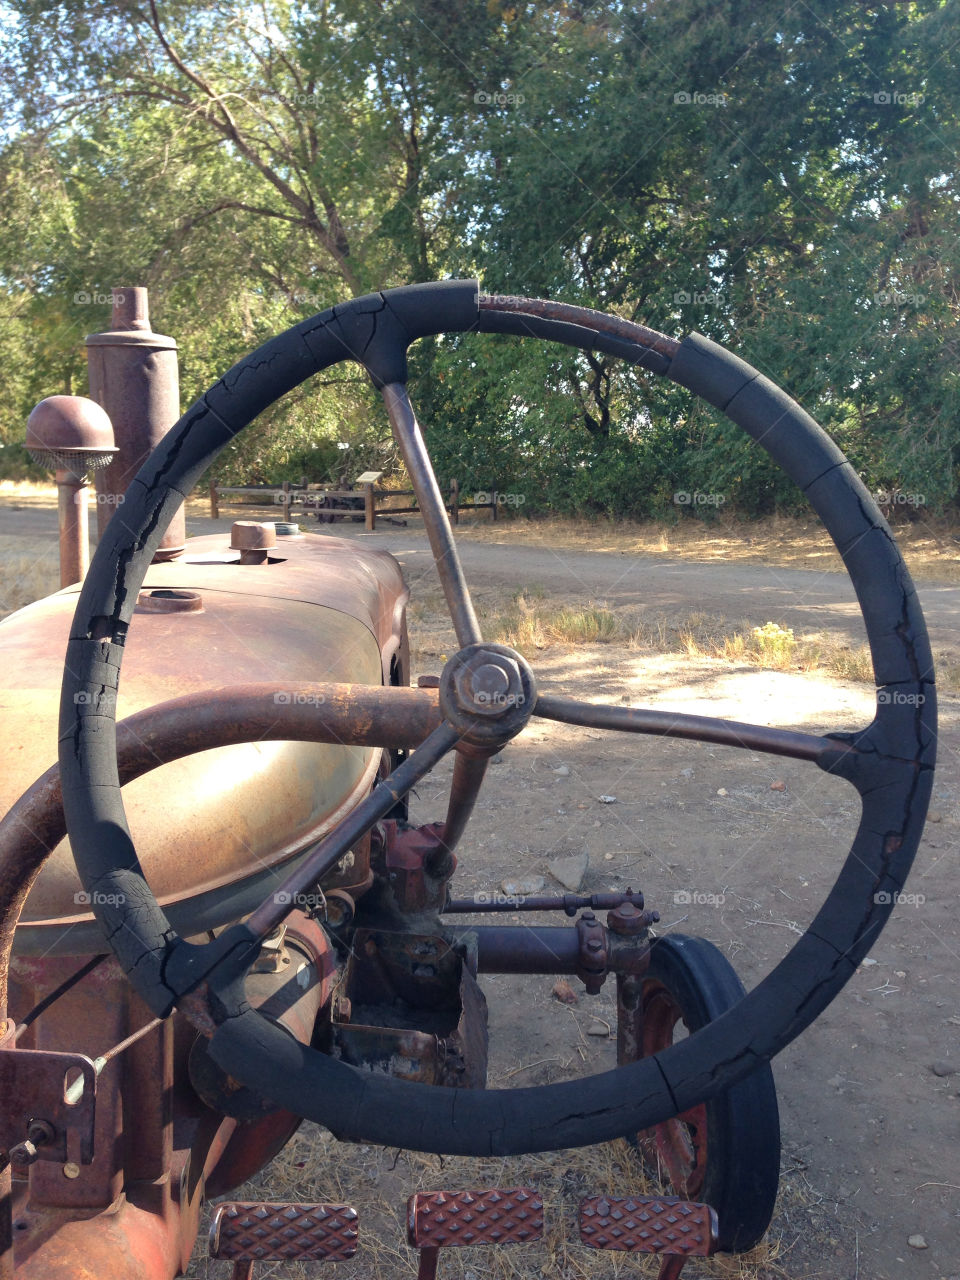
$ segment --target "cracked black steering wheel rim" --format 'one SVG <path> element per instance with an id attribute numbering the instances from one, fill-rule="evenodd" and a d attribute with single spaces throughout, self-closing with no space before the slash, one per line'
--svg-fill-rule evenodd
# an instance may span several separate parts
<path id="1" fill-rule="evenodd" d="M 60 752 L 65 815 L 77 866 L 105 934 L 138 993 L 161 1016 L 179 1006 L 207 1025 L 211 1056 L 234 1076 L 277 1104 L 323 1124 L 338 1136 L 440 1153 L 505 1154 L 590 1144 L 649 1127 L 718 1094 L 783 1049 L 830 1003 L 873 945 L 902 887 L 918 846 L 932 785 L 936 726 L 931 654 L 916 594 L 888 527 L 851 466 L 825 434 L 788 396 L 747 364 L 698 334 L 678 342 L 638 325 L 575 307 L 513 298 L 479 297 L 476 281 L 451 281 L 392 290 L 353 300 L 293 327 L 240 362 L 181 418 L 137 475 L 99 545 L 80 595 L 68 648 L 61 707 Z M 526 711 L 579 723 L 731 742 L 806 758 L 849 781 L 861 795 L 862 815 L 851 850 L 812 925 L 774 969 L 731 1011 L 664 1052 L 586 1079 L 512 1091 L 447 1089 L 370 1075 L 303 1045 L 250 1008 L 243 999 L 243 975 L 264 936 L 247 921 L 200 948 L 178 939 L 144 879 L 127 827 L 117 773 L 114 711 L 124 639 L 148 565 L 173 512 L 225 444 L 277 398 L 318 371 L 347 358 L 362 363 L 383 395 L 425 514 L 439 494 L 405 390 L 407 345 L 421 336 L 472 330 L 528 335 L 613 354 L 682 385 L 713 404 L 758 441 L 804 492 L 828 529 L 850 573 L 866 623 L 878 692 L 877 718 L 864 731 L 820 737 L 677 717 L 664 729 L 661 713 L 595 708 L 542 697 Z M 463 736 L 446 718 L 354 822 L 368 825 Z M 463 652 L 481 639 L 469 597 L 457 592 L 459 568 L 445 516 L 427 524 Z"/>

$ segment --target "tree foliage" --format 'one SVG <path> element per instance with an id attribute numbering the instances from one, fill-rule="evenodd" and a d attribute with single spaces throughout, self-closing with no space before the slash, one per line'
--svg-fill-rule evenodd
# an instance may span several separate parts
<path id="1" fill-rule="evenodd" d="M 960 144 L 958 0 L 917 0 L 909 5 L 816 0 L 781 11 L 758 0 L 524 3 L 507 0 L 328 0 L 318 5 L 262 0 L 253 6 L 177 0 L 11 0 L 15 21 L 0 40 L 3 141 L 0 150 L 0 332 L 8 374 L 0 390 L 0 434 L 16 442 L 36 398 L 85 385 L 82 336 L 108 320 L 101 299 L 122 282 L 149 286 L 155 327 L 178 337 L 185 401 L 266 336 L 338 300 L 381 286 L 475 272 L 488 291 L 547 296 L 611 311 L 678 335 L 693 328 L 729 345 L 789 390 L 836 436 L 872 487 L 910 489 L 939 507 L 955 500 L 960 443 L 957 156 Z M 413 384 L 440 472 L 470 486 L 525 493 L 527 506 L 610 514 L 664 514 L 678 490 L 716 492 L 751 514 L 802 501 L 764 455 L 709 409 L 614 360 L 539 343 L 466 335 L 423 344 L 413 359 Z M 277 407 L 232 447 L 223 474 L 249 479 L 334 469 L 347 456 L 391 458 L 384 415 L 359 370 L 345 365 Z"/>

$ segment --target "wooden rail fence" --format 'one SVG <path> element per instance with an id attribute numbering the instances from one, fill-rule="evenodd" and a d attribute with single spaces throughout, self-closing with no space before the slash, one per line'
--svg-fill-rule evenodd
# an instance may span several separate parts
<path id="1" fill-rule="evenodd" d="M 314 488 L 285 481 L 281 486 L 222 486 L 212 479 L 209 487 L 210 515 L 217 520 L 222 506 L 277 505 L 281 507 L 284 521 L 290 521 L 293 508 L 298 507 L 324 521 L 356 518 L 362 510 L 367 531 L 375 531 L 378 519 L 389 520 L 399 515 L 420 514 L 418 505 L 387 507 L 383 503 L 399 498 L 416 498 L 413 490 L 389 490 L 366 484 L 355 490 L 341 490 L 329 488 Z M 496 489 L 482 493 L 489 501 L 462 501 L 458 480 L 450 481 L 448 501 L 444 504 L 454 526 L 458 524 L 461 512 L 489 509 L 494 522 L 498 514 L 498 494 Z"/>

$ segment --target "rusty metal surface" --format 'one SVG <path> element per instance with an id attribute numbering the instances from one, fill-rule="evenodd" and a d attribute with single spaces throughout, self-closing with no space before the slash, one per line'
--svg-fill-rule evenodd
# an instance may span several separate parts
<path id="1" fill-rule="evenodd" d="M 64 1175 L 64 1162 L 37 1162 L 29 1171 L 30 1200 L 35 1207 L 93 1212 L 109 1207 L 122 1190 L 123 1139 L 122 1082 L 126 1064 L 125 1054 L 105 1062 L 110 1049 L 145 1024 L 143 1017 L 131 1023 L 131 990 L 117 962 L 111 957 L 93 969 L 28 1027 L 19 1043 L 36 1050 L 57 1052 L 68 1050 L 81 1053 L 91 1060 L 97 1076 L 92 1160 L 86 1164 L 73 1155 L 66 1158 L 75 1165 L 72 1177 Z M 78 966 L 75 959 L 47 957 L 14 962 L 12 1002 L 15 1011 L 30 1009 L 40 997 L 59 986 Z M 150 1088 L 155 1091 L 162 1088 L 162 1070 L 156 1065 Z M 152 1099 L 144 1097 L 146 1122 Z"/>
<path id="2" fill-rule="evenodd" d="M 31 1123 L 42 1120 L 51 1128 L 46 1141 L 36 1147 L 36 1160 L 62 1164 L 70 1160 L 89 1165 L 93 1158 L 96 1109 L 96 1074 L 93 1062 L 84 1054 L 14 1048 L 12 1030 L 0 1044 L 0 1150 L 8 1150 L 25 1142 Z M 67 1104 L 64 1097 L 65 1081 L 69 1073 L 71 1081 L 77 1075 L 83 1079 L 83 1088 L 74 1105 Z"/>
<path id="3" fill-rule="evenodd" d="M 387 880 L 394 900 L 399 910 L 405 914 L 440 908 L 446 895 L 448 882 L 458 864 L 445 843 L 445 823 L 433 823 L 401 830 L 395 820 L 383 821 L 384 845 L 378 861 Z"/>
<path id="4" fill-rule="evenodd" d="M 451 853 L 461 838 L 475 806 L 490 759 L 466 754 L 462 750 L 455 754 L 453 775 L 445 820 L 440 838 L 444 848 Z"/>
<path id="5" fill-rule="evenodd" d="M 88 489 L 86 482 L 73 472 L 57 468 L 56 475 L 58 498 L 59 564 L 61 588 L 82 581 L 89 566 Z"/>
<path id="6" fill-rule="evenodd" d="M 29 1182 L 14 1183 L 17 1261 L 16 1280 L 76 1280 L 77 1276 L 95 1276 L 97 1280 L 167 1280 L 182 1272 L 191 1253 L 206 1184 L 220 1174 L 220 1193 L 232 1186 L 231 1176 L 247 1177 L 269 1159 L 297 1127 L 299 1118 L 280 1112 L 244 1129 L 236 1145 L 237 1124 L 204 1111 L 187 1083 L 183 1053 L 175 1055 L 173 1034 L 178 1017 L 158 1025 L 150 1010 L 138 1000 L 116 962 L 107 959 L 25 1030 L 27 1040 L 82 1047 L 89 1055 L 109 1054 L 113 1040 L 126 1038 L 127 1048 L 108 1062 L 98 1082 L 94 1160 L 92 1165 L 39 1162 L 29 1169 Z M 20 1011 L 51 990 L 77 962 L 51 958 L 14 960 L 13 1006 Z M 174 1118 L 185 1149 L 173 1151 Z M 56 1096 L 63 1096 L 63 1072 L 57 1071 Z M 146 1027 L 147 1034 L 130 1039 Z"/>
<path id="7" fill-rule="evenodd" d="M 662 1176 L 664 1171 L 672 1189 L 680 1196 L 695 1198 L 702 1192 L 707 1170 L 709 1133 L 706 1104 L 700 1103 L 650 1129 L 637 1133 L 637 1143 L 648 1167 Z M 667 987 L 658 981 L 648 979 L 642 983 L 640 1023 L 641 1029 L 639 1056 L 649 1056 L 667 1048 L 674 1042 L 676 1025 L 683 1022 L 681 1006 Z"/>
<path id="8" fill-rule="evenodd" d="M 640 345 L 672 359 L 680 345 L 679 341 L 650 328 L 615 316 L 602 314 L 586 308 L 547 300 L 500 295 L 488 295 L 480 293 L 478 305 L 480 311 L 498 311 L 525 314 L 586 327 Z"/>
<path id="9" fill-rule="evenodd" d="M 330 1002 L 336 974 L 336 965 L 332 945 L 322 927 L 299 910 L 292 914 L 269 964 L 262 951 L 259 961 L 247 975 L 244 985 L 246 1000 L 266 1017 L 283 1026 L 302 1044 L 310 1045 L 319 1013 Z M 190 1081 L 200 1097 L 212 1110 L 244 1120 L 258 1119 L 279 1109 L 233 1078 L 209 1057 L 207 1040 L 203 1035 L 197 1037 L 189 1058 Z"/>
<path id="10" fill-rule="evenodd" d="M 272 731 L 293 739 L 341 741 L 349 737 L 361 743 L 394 745 L 406 740 L 416 744 L 440 722 L 435 698 L 415 690 L 354 686 L 301 685 L 302 701 L 277 704 L 275 686 L 240 687 L 213 694 L 190 695 L 137 714 L 118 726 L 119 773 L 123 782 L 156 767 L 162 762 L 222 743 L 260 739 Z M 57 765 L 33 785 L 0 822 L 0 862 L 5 872 L 0 884 L 0 1008 L 5 997 L 6 974 L 3 962 L 25 894 L 44 859 L 65 835 Z M 325 884 L 341 886 L 362 894 L 369 886 L 369 837 L 363 837 L 325 879 Z M 31 940 L 29 924 L 19 930 L 18 950 L 48 951 L 50 930 L 63 927 L 53 922 L 48 926 L 36 926 Z M 79 928 L 70 934 L 81 951 L 86 943 Z"/>
<path id="11" fill-rule="evenodd" d="M 617 974 L 616 979 L 617 1032 L 617 1064 L 622 1065 L 636 1061 L 642 1054 L 643 1013 L 642 996 L 642 982 L 639 976 L 622 974 Z"/>
<path id="12" fill-rule="evenodd" d="M 175 1086 L 174 1053 L 175 1024 L 173 1018 L 155 1023 L 151 1011 L 130 988 L 128 997 L 128 1025 L 133 1029 L 150 1026 L 149 1032 L 130 1045 L 123 1057 L 121 1099 L 123 1132 L 127 1137 L 124 1142 L 123 1159 L 124 1184 L 128 1198 L 154 1212 L 162 1212 L 170 1196 L 169 1172 L 173 1149 L 174 1090 Z"/>
<path id="13" fill-rule="evenodd" d="M 40 465 L 68 468 L 79 476 L 85 474 L 88 468 L 100 468 L 117 452 L 112 424 L 109 416 L 97 402 L 85 397 L 69 395 L 54 395 L 41 400 L 30 413 L 27 422 L 24 446 Z"/>
<path id="14" fill-rule="evenodd" d="M 409 1197 L 407 1209 L 407 1237 L 411 1246 L 423 1248 L 444 1248 L 477 1245 L 497 1245 L 529 1243 L 541 1238 L 543 1231 L 543 1200 L 534 1189 L 521 1187 L 458 1191 L 421 1192 Z"/>
<path id="15" fill-rule="evenodd" d="M 462 955 L 440 936 L 358 929 L 336 996 L 331 1031 L 333 1053 L 339 1058 L 363 1069 L 408 1080 L 451 1087 L 478 1088 L 485 1085 L 487 1064 L 487 1010 L 485 998 Z"/>
<path id="16" fill-rule="evenodd" d="M 245 925 L 250 933 L 262 940 L 285 918 L 291 903 L 334 868 L 353 845 L 367 835 L 397 804 L 456 744 L 458 734 L 443 720 L 417 749 L 350 810 L 348 814 L 286 874 L 269 899 L 265 899 L 247 918 Z"/>
<path id="17" fill-rule="evenodd" d="M 230 545 L 232 550 L 247 551 L 266 551 L 276 547 L 276 524 L 258 521 L 238 520 L 233 522 L 230 532 Z"/>
<path id="18" fill-rule="evenodd" d="M 139 592 L 135 609 L 135 613 L 164 613 L 199 612 L 203 606 L 203 598 L 199 592 L 165 589 L 144 590 Z"/>
<path id="19" fill-rule="evenodd" d="M 649 941 L 644 934 L 620 935 L 595 922 L 586 933 L 571 926 L 534 925 L 524 926 L 491 925 L 453 926 L 447 931 L 451 941 L 463 944 L 471 940 L 476 947 L 479 973 L 575 974 L 579 976 L 585 959 L 580 939 L 601 941 L 603 949 L 599 952 L 587 952 L 592 967 L 584 971 L 595 981 L 604 973 L 641 973 L 648 962 Z M 605 954 L 606 962 L 602 970 L 596 959 Z"/>
<path id="20" fill-rule="evenodd" d="M 211 1257 L 218 1259 L 259 1261 L 282 1260 L 347 1260 L 356 1253 L 358 1238 L 358 1214 L 352 1206 L 344 1204 L 318 1204 L 235 1202 L 218 1205 L 210 1226 L 209 1249 Z"/>
<path id="21" fill-rule="evenodd" d="M 180 416 L 177 345 L 173 338 L 151 332 L 146 288 L 113 289 L 112 330 L 90 335 L 86 339 L 90 397 L 103 407 L 111 419 L 119 452 L 110 465 L 97 475 L 99 536 L 121 505 L 115 500 L 123 495 L 144 462 Z M 181 552 L 185 542 L 184 504 L 179 505 L 161 541 L 156 559 Z"/>
<path id="22" fill-rule="evenodd" d="M 15 1209 L 17 1262 L 16 1280 L 76 1280 L 80 1276 L 100 1280 L 169 1280 L 185 1271 L 195 1240 L 205 1181 L 227 1150 L 237 1122 L 208 1116 L 197 1129 L 183 1178 L 177 1177 L 187 1151 L 174 1153 L 173 1165 L 157 1185 L 146 1189 L 143 1182 L 128 1182 L 123 1194 L 97 1212 L 80 1205 L 58 1206 L 40 1202 L 33 1194 L 27 1200 L 25 1183 L 17 1184 Z"/>
<path id="23" fill-rule="evenodd" d="M 586 911 L 578 918 L 576 926 L 578 945 L 578 955 L 576 972 L 589 994 L 598 994 L 608 973 L 607 930 L 596 919 L 591 911 Z"/>
<path id="24" fill-rule="evenodd" d="M 576 929 L 566 926 L 538 926 L 523 927 L 492 925 L 481 925 L 464 928 L 463 936 L 476 935 L 478 947 L 479 969 L 480 973 L 575 974 L 578 962 L 579 949 Z"/>
<path id="25" fill-rule="evenodd" d="M 487 1006 L 485 996 L 466 963 L 462 966 L 459 989 L 461 1012 L 456 1029 L 452 1036 L 446 1038 L 439 1083 L 459 1088 L 483 1088 L 486 1084 L 489 1039 Z"/>
<path id="26" fill-rule="evenodd" d="M 673 1198 L 641 1197 L 609 1197 L 601 1196 L 582 1199 L 579 1208 L 579 1227 L 581 1242 L 591 1248 L 670 1255 L 706 1257 L 713 1253 L 716 1244 L 717 1226 L 716 1214 L 709 1205 Z"/>
<path id="27" fill-rule="evenodd" d="M 161 1215 L 122 1200 L 115 1207 L 92 1216 L 86 1211 L 41 1207 L 36 1209 L 21 1202 L 14 1207 L 15 1219 L 21 1226 L 15 1233 L 17 1265 L 15 1273 L 16 1280 L 129 1280 L 168 1280 L 180 1273 L 179 1218 L 173 1210 Z"/>
<path id="28" fill-rule="evenodd" d="M 219 1159 L 206 1177 L 205 1184 L 207 1198 L 212 1199 L 232 1193 L 251 1178 L 276 1156 L 297 1131 L 302 1121 L 300 1117 L 284 1110 L 275 1110 L 255 1121 L 239 1123 Z"/>

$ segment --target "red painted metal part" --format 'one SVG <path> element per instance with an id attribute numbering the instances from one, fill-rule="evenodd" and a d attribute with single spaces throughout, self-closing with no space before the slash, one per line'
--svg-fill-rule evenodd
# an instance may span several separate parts
<path id="1" fill-rule="evenodd" d="M 446 827 L 444 823 L 433 823 L 401 830 L 396 822 L 388 820 L 382 824 L 385 838 L 383 868 L 398 908 L 405 913 L 415 913 L 441 906 L 446 894 L 446 885 L 458 862 L 446 843 Z"/>
<path id="2" fill-rule="evenodd" d="M 138 998 L 112 958 L 98 965 L 22 1033 L 22 1044 L 68 1043 L 106 1062 L 97 1081 L 96 1143 L 91 1164 L 39 1161 L 29 1169 L 29 1181 L 14 1182 L 14 1234 L 17 1251 L 16 1280 L 76 1280 L 76 1276 L 95 1276 L 97 1280 L 168 1280 L 185 1266 L 193 1246 L 204 1196 L 225 1194 L 255 1172 L 281 1148 L 298 1126 L 300 1118 L 275 1109 L 248 1123 L 223 1118 L 202 1106 L 190 1084 L 186 1057 L 196 1035 L 180 1015 L 159 1024 Z M 311 1038 L 315 1005 L 329 1000 L 333 979 L 331 946 L 319 924 L 295 912 L 289 925 L 291 964 L 271 975 L 253 975 L 269 1003 L 269 978 L 280 991 L 308 962 L 318 981 L 317 989 L 277 1010 L 293 1034 L 302 1040 Z M 77 963 L 75 959 L 14 959 L 12 995 L 16 1009 L 29 1008 Z M 38 1096 L 38 1114 L 48 1113 L 49 1096 L 63 1097 L 62 1074 L 55 1093 Z M 111 1056 L 110 1045 L 127 1040 L 128 1048 Z"/>

